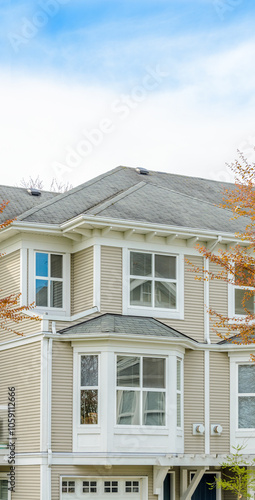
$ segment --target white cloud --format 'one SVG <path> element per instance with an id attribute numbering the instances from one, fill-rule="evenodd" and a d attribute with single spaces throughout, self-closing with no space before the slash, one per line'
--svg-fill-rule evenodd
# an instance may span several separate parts
<path id="1" fill-rule="evenodd" d="M 58 168 L 59 181 L 70 182 L 75 185 L 118 165 L 143 166 L 152 169 L 225 180 L 231 180 L 224 163 L 233 160 L 240 145 L 250 143 L 250 138 L 255 136 L 254 115 L 252 103 L 255 78 L 255 71 L 253 63 L 254 44 L 251 39 L 223 51 L 217 49 L 210 55 L 198 56 L 184 64 L 183 60 L 171 67 L 169 77 L 164 79 L 151 91 L 144 87 L 143 79 L 146 73 L 137 80 L 143 99 L 139 102 L 139 88 L 132 86 L 125 93 L 114 91 L 103 85 L 93 86 L 54 79 L 49 77 L 23 76 L 19 73 L 3 73 L 0 82 L 0 92 L 3 99 L 0 122 L 0 148 L 1 184 L 16 184 L 23 177 L 40 175 L 49 184 L 52 177 L 56 175 L 56 162 L 67 167 Z M 108 119 L 109 133 L 102 133 L 96 146 L 84 136 L 84 129 L 88 133 L 102 126 L 101 119 Z M 80 154 L 75 167 L 67 163 L 67 150 L 86 149 L 85 140 L 90 143 L 90 154 Z M 124 112 L 119 106 L 123 104 L 124 94 L 132 97 Z M 170 85 L 174 73 L 178 74 L 179 84 L 177 89 Z"/>

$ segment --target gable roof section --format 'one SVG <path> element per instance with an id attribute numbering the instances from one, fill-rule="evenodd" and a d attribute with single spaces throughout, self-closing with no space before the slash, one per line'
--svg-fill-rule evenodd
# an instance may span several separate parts
<path id="1" fill-rule="evenodd" d="M 26 188 L 7 186 L 0 186 L 0 204 L 3 200 L 9 202 L 1 215 L 0 213 L 0 222 L 4 221 L 8 219 L 12 219 L 17 217 L 28 210 L 36 208 L 44 203 L 56 198 L 59 194 L 54 192 L 42 191 L 40 196 L 33 196 L 29 194 Z"/>
<path id="2" fill-rule="evenodd" d="M 129 316 L 107 313 L 102 315 L 80 323 L 59 331 L 60 335 L 71 334 L 81 334 L 110 333 L 114 333 L 126 335 L 140 335 L 185 339 L 194 340 L 189 337 L 170 327 L 153 318 L 136 316 Z"/>

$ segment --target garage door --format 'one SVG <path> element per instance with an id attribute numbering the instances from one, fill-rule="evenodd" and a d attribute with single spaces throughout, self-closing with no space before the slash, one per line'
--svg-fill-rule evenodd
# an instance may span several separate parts
<path id="1" fill-rule="evenodd" d="M 144 498 L 143 493 L 143 483 L 142 478 L 130 477 L 121 478 L 117 477 L 100 477 L 66 478 L 62 477 L 62 487 L 61 485 L 62 493 L 61 500 L 111 500 L 115 498 L 119 500 L 140 500 Z"/>

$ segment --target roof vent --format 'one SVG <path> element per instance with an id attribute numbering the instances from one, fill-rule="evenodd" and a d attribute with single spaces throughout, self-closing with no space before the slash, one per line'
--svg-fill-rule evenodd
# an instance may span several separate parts
<path id="1" fill-rule="evenodd" d="M 32 196 L 39 196 L 41 195 L 41 191 L 35 188 L 31 188 L 27 189 L 27 192 Z"/>
<path id="2" fill-rule="evenodd" d="M 135 169 L 136 171 L 137 172 L 141 175 L 148 175 L 149 173 L 150 172 L 146 169 L 141 167 L 139 167 Z"/>

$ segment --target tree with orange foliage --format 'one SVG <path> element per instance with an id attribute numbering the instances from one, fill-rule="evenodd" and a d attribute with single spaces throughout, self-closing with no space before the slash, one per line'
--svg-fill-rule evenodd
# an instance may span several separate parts
<path id="1" fill-rule="evenodd" d="M 214 328 L 219 336 L 225 339 L 238 334 L 236 341 L 246 344 L 255 343 L 254 329 L 255 325 L 255 311 L 254 307 L 255 293 L 255 255 L 254 255 L 255 243 L 255 164 L 250 165 L 242 153 L 238 151 L 239 159 L 235 160 L 229 167 L 235 175 L 235 189 L 226 189 L 223 193 L 223 203 L 219 206 L 231 210 L 233 215 L 232 219 L 236 219 L 242 216 L 247 217 L 247 224 L 243 233 L 236 233 L 235 236 L 240 240 L 240 244 L 236 244 L 228 250 L 219 249 L 217 253 L 210 252 L 205 246 L 197 245 L 199 252 L 211 262 L 218 265 L 220 270 L 219 274 L 214 274 L 210 271 L 204 270 L 206 280 L 213 279 L 218 279 L 233 284 L 238 287 L 238 294 L 239 308 L 242 309 L 242 316 L 230 318 L 210 309 L 209 313 L 216 318 Z M 224 328 L 226 335 L 219 333 L 219 328 Z"/>
<path id="2" fill-rule="evenodd" d="M 33 307 L 33 303 L 29 306 L 20 306 L 19 303 L 20 293 L 18 294 L 13 293 L 6 297 L 0 298 L 0 328 L 6 331 L 14 333 L 18 335 L 23 335 L 22 333 L 18 332 L 9 326 L 8 323 L 12 322 L 16 323 L 20 323 L 25 317 L 24 312 L 29 310 Z M 0 224 L 0 230 L 9 226 L 14 220 L 9 219 Z M 0 206 L 0 214 L 1 214 L 9 202 L 4 201 Z M 33 317 L 29 318 L 33 320 L 37 320 L 39 318 Z M 0 254 L 1 258 L 5 254 Z"/>

